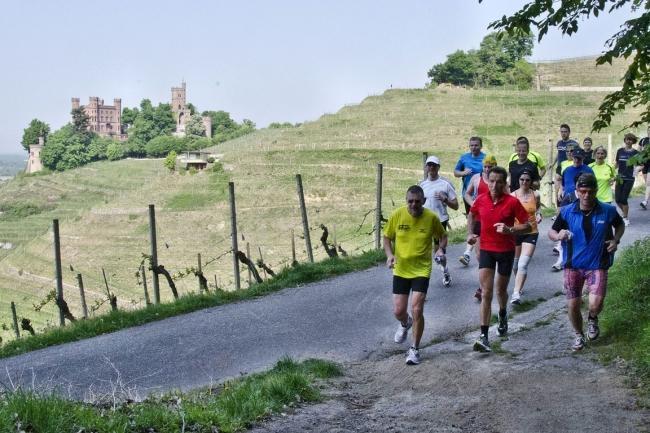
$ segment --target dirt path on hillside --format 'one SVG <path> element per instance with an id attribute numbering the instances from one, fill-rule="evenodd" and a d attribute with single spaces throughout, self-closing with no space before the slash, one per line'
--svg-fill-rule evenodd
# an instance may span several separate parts
<path id="1" fill-rule="evenodd" d="M 385 359 L 371 360 L 345 365 L 345 376 L 325 385 L 323 391 L 328 400 L 323 403 L 303 407 L 256 426 L 252 432 L 392 432 L 650 432 L 650 411 L 639 407 L 632 385 L 625 378 L 621 365 L 603 366 L 597 362 L 595 353 L 588 348 L 575 355 L 569 348 L 572 341 L 563 296 L 550 300 L 541 315 L 531 312 L 512 319 L 510 338 L 500 342 L 502 348 L 488 355 L 474 353 L 471 348 L 476 332 L 424 348 L 421 352 L 423 361 L 419 366 L 405 366 L 403 350 Z M 492 337 L 493 344 L 500 339 Z"/>

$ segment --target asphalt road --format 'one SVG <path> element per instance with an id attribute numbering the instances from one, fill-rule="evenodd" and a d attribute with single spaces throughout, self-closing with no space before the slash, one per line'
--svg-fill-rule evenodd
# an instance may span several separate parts
<path id="1" fill-rule="evenodd" d="M 299 359 L 315 357 L 341 361 L 354 361 L 387 356 L 407 349 L 408 341 L 401 346 L 391 342 L 397 324 L 392 315 L 391 272 L 382 265 L 371 269 L 296 288 L 286 289 L 262 298 L 207 309 L 82 341 L 66 344 L 0 360 L 0 386 L 15 387 L 19 385 L 57 391 L 74 398 L 91 399 L 99 395 L 121 390 L 142 397 L 150 393 L 176 389 L 185 390 L 268 368 L 284 355 Z M 425 310 L 426 325 L 423 342 L 442 339 L 478 327 L 478 303 L 472 298 L 478 282 L 477 264 L 474 258 L 469 267 L 462 266 L 457 260 L 465 245 L 454 245 L 447 249 L 453 281 L 450 288 L 442 287 L 440 271 L 434 269 Z M 552 244 L 546 236 L 551 220 L 546 218 L 541 225 L 539 246 L 530 265 L 525 299 L 552 298 L 562 289 L 561 273 L 549 271 L 557 256 L 552 255 Z M 631 202 L 631 225 L 626 231 L 621 247 L 649 234 L 650 211 L 640 211 L 637 198 Z"/>

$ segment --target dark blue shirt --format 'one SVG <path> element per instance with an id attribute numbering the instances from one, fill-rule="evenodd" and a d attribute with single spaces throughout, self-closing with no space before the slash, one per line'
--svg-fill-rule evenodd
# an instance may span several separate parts
<path id="1" fill-rule="evenodd" d="M 587 214 L 580 209 L 580 201 L 570 204 L 562 207 L 552 227 L 557 232 L 563 229 L 568 230 L 572 233 L 571 239 L 562 241 L 563 251 L 563 264 L 565 268 L 591 270 L 608 269 L 613 261 L 613 254 L 608 253 L 605 241 L 613 239 L 614 234 L 613 229 L 624 223 L 614 206 L 600 202 Z"/>

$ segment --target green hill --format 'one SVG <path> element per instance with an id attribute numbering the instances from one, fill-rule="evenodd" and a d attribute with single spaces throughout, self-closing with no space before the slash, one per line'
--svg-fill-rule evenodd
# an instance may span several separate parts
<path id="1" fill-rule="evenodd" d="M 316 260 L 326 255 L 319 243 L 321 223 L 335 233 L 338 242 L 350 255 L 372 247 L 375 200 L 375 175 L 378 162 L 384 165 L 384 216 L 402 203 L 405 188 L 422 178 L 422 151 L 441 157 L 443 174 L 450 177 L 459 154 L 466 151 L 469 135 L 483 136 L 485 151 L 504 161 L 516 136 L 528 135 L 534 149 L 548 156 L 549 140 L 556 141 L 559 123 L 567 122 L 573 127 L 572 137 L 581 140 L 588 132 L 603 93 L 567 93 L 497 90 L 470 90 L 443 86 L 437 89 L 390 90 L 296 128 L 261 130 L 211 149 L 222 156 L 217 168 L 193 175 L 168 174 L 161 160 L 129 160 L 93 163 L 80 169 L 46 175 L 21 176 L 0 186 L 0 242 L 11 242 L 12 249 L 0 249 L 0 323 L 10 324 L 9 303 L 15 300 L 20 316 L 31 318 L 37 330 L 57 321 L 51 301 L 39 313 L 33 309 L 54 288 L 53 243 L 50 229 L 52 218 L 60 219 L 62 251 L 66 296 L 74 314 L 80 314 L 75 274 L 83 273 L 89 304 L 98 307 L 97 313 L 107 311 L 101 269 L 105 268 L 111 289 L 118 297 L 120 308 L 140 308 L 143 304 L 142 289 L 135 276 L 144 254 L 149 254 L 147 205 L 156 204 L 160 264 L 176 274 L 196 265 L 198 252 L 202 255 L 207 280 L 229 290 L 233 285 L 227 181 L 235 182 L 241 251 L 249 241 L 253 260 L 258 258 L 260 249 L 267 264 L 275 271 L 291 262 L 291 230 L 295 231 L 298 260 L 306 261 L 294 174 L 302 174 Z M 607 133 L 613 133 L 615 146 L 622 142 L 621 126 L 635 118 L 636 111 L 624 112 L 609 130 L 592 136 L 596 145 L 607 144 Z M 191 274 L 176 280 L 181 293 L 198 290 L 196 278 Z M 160 280 L 164 300 L 172 298 L 164 281 Z M 463 226 L 463 217 L 456 212 L 452 225 Z M 5 329 L 0 336 L 11 339 L 11 333 Z M 242 280 L 245 287 L 248 273 L 242 270 Z"/>

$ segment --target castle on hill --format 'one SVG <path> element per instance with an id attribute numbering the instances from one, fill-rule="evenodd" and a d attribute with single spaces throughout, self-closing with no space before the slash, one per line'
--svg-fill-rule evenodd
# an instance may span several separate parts
<path id="1" fill-rule="evenodd" d="M 72 109 L 83 109 L 88 118 L 88 130 L 101 136 L 123 141 L 128 140 L 128 132 L 122 128 L 122 107 L 121 98 L 113 98 L 113 105 L 106 105 L 103 99 L 92 95 L 87 105 L 80 105 L 80 99 L 76 97 L 71 98 Z M 191 111 L 186 102 L 186 84 L 183 80 L 180 87 L 171 87 L 171 107 L 176 125 L 173 135 L 179 137 L 185 136 L 186 126 L 191 117 Z M 29 145 L 29 155 L 26 173 L 33 173 L 41 170 L 43 166 L 40 159 L 40 153 L 44 145 L 43 138 L 39 136 L 39 144 Z M 212 119 L 208 116 L 202 116 L 202 122 L 205 128 L 205 136 L 211 139 L 212 125 Z"/>
<path id="2" fill-rule="evenodd" d="M 128 137 L 128 132 L 122 129 L 121 115 L 122 111 L 121 98 L 114 98 L 113 105 L 106 105 L 103 99 L 94 96 L 89 98 L 89 104 L 82 106 L 80 104 L 80 98 L 72 97 L 72 109 L 84 108 L 83 109 L 89 120 L 88 130 L 102 136 L 117 139 L 124 142 Z M 186 101 L 186 84 L 183 80 L 180 87 L 172 87 L 171 90 L 172 95 L 171 102 L 172 111 L 176 125 L 174 135 L 178 137 L 185 137 L 185 128 L 191 117 L 191 113 Z M 202 120 L 206 133 L 206 137 L 210 138 L 212 125 L 210 116 L 202 116 Z"/>

